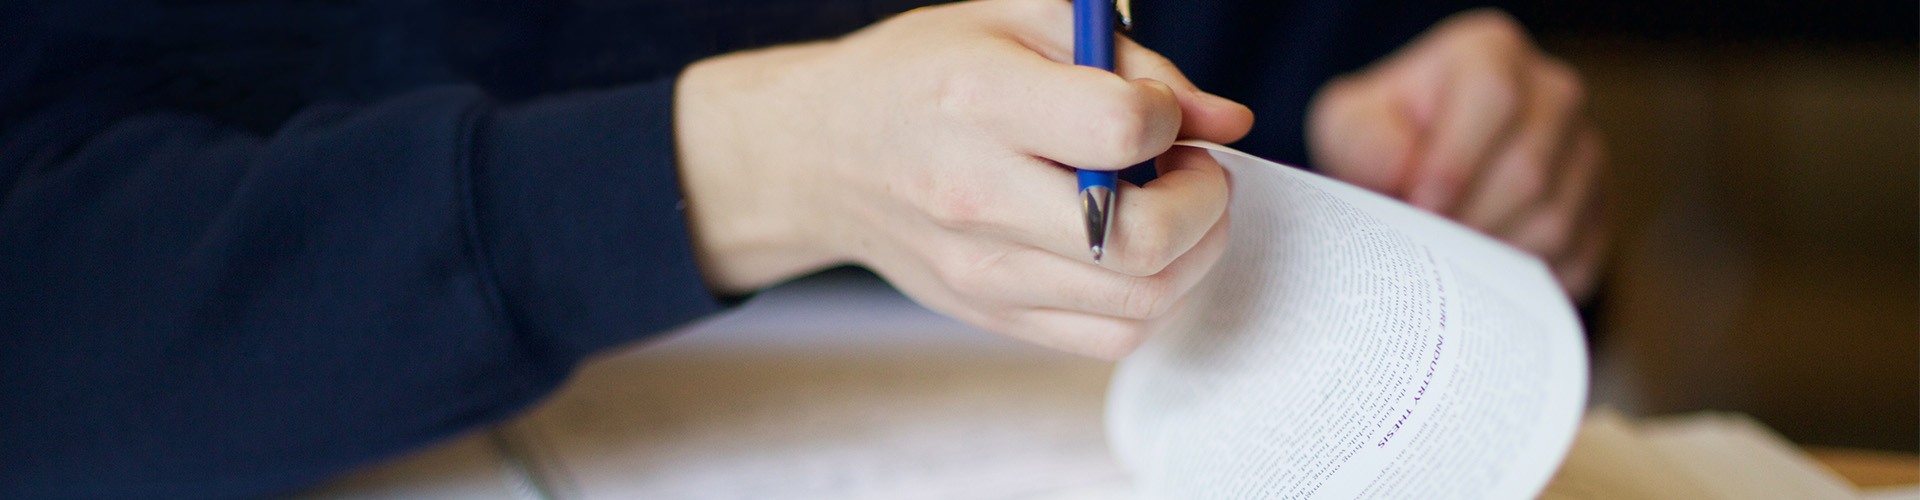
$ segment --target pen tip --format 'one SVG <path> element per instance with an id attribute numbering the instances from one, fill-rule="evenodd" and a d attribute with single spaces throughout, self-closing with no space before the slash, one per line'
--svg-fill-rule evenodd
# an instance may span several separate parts
<path id="1" fill-rule="evenodd" d="M 1115 196 L 1112 190 L 1104 186 L 1091 186 L 1082 191 L 1082 201 L 1090 252 L 1095 262 L 1099 262 L 1103 258 L 1105 241 L 1111 228 L 1111 218 Z"/>

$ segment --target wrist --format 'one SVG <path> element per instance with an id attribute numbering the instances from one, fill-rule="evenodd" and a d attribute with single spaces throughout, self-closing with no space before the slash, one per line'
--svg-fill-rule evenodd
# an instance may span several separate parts
<path id="1" fill-rule="evenodd" d="M 686 206 L 686 217 L 703 277 L 710 289 L 723 294 L 747 293 L 841 261 L 823 242 L 825 218 L 819 216 L 818 204 L 807 196 L 819 176 L 798 175 L 809 168 L 796 160 L 809 145 L 796 131 L 803 130 L 806 110 L 790 95 L 808 60 L 823 47 L 818 43 L 730 54 L 697 62 L 683 71 L 676 85 L 674 122 L 676 147 Z"/>

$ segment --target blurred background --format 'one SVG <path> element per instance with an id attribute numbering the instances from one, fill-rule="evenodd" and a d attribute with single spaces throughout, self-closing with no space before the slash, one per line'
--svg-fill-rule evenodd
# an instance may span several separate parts
<path id="1" fill-rule="evenodd" d="M 1595 401 L 1645 415 L 1716 408 L 1750 413 L 1798 443 L 1914 451 L 1920 448 L 1920 70 L 1916 2 L 1799 2 L 1526 0 L 1504 6 L 1531 27 L 1545 48 L 1581 68 L 1590 85 L 1592 111 L 1610 141 L 1616 235 L 1610 284 L 1597 313 Z"/>

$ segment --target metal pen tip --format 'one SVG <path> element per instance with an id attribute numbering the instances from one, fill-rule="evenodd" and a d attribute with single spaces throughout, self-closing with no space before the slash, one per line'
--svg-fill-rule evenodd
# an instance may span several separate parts
<path id="1" fill-rule="evenodd" d="M 1111 226 L 1111 216 L 1115 195 L 1112 189 L 1102 186 L 1092 186 L 1081 191 L 1090 251 L 1094 261 L 1099 262 L 1103 257 L 1106 238 Z"/>

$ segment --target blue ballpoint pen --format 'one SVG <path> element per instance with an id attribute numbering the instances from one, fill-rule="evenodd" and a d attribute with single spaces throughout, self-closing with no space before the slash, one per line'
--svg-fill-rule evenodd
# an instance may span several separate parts
<path id="1" fill-rule="evenodd" d="M 1113 22 L 1115 9 L 1120 13 L 1123 24 L 1131 24 L 1128 0 L 1073 0 L 1075 45 L 1074 52 L 1075 64 L 1113 71 L 1113 48 L 1115 37 Z M 1107 236 L 1110 231 L 1117 189 L 1117 171 L 1079 169 L 1077 173 L 1079 193 L 1082 202 L 1089 242 L 1089 247 L 1093 260 L 1097 262 L 1103 257 Z"/>

